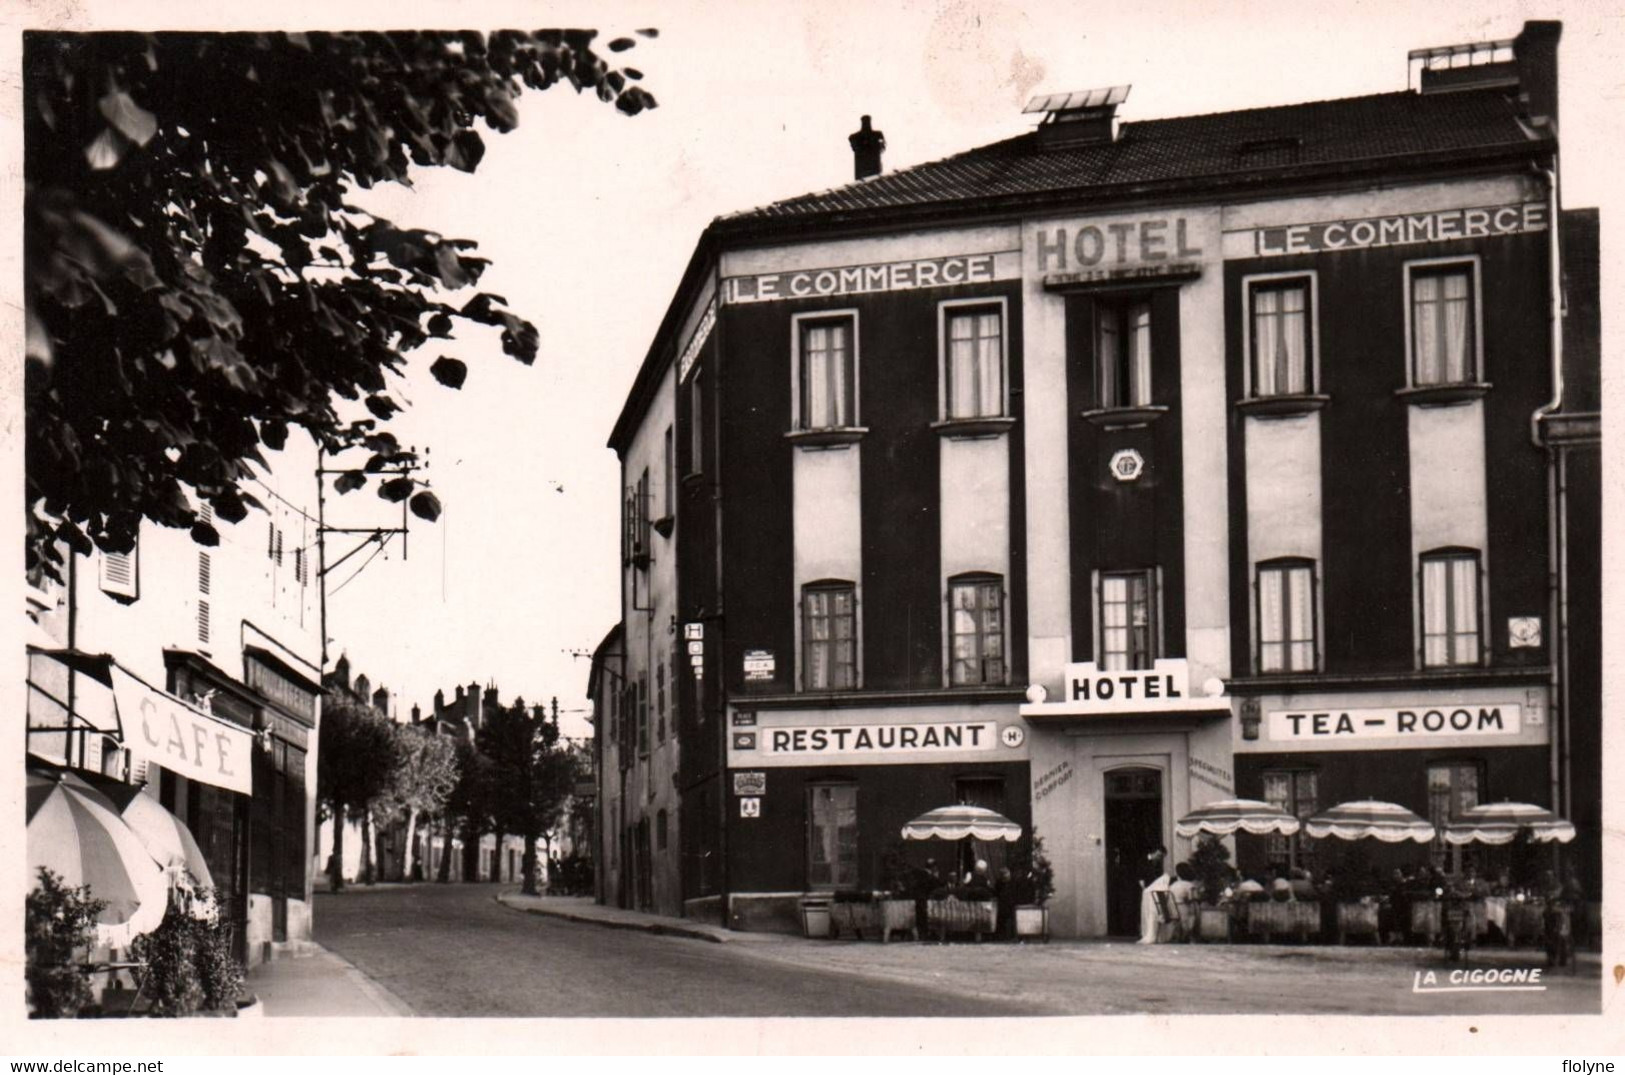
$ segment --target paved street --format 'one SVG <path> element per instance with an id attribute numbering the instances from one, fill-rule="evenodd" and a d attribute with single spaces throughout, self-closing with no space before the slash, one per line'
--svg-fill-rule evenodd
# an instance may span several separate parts
<path id="1" fill-rule="evenodd" d="M 1141 946 L 1101 943 L 1003 945 L 824 942 L 759 937 L 723 944 L 604 927 L 513 910 L 495 903 L 496 885 L 360 887 L 316 899 L 317 938 L 425 1016 L 925 1016 L 1247 1012 L 1442 1015 L 1596 1012 L 1600 969 L 1593 954 L 1575 975 L 1544 976 L 1546 991 L 1413 993 L 1416 971 L 1432 968 L 1444 986 L 1449 972 L 1438 957 L 1418 950 L 1263 946 Z M 1473 968 L 1538 966 L 1538 953 L 1485 947 L 1474 951 Z"/>

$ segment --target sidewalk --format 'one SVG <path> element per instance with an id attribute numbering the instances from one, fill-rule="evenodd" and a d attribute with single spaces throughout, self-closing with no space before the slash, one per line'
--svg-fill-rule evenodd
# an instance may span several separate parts
<path id="1" fill-rule="evenodd" d="M 717 925 L 596 904 L 591 897 L 527 896 L 514 890 L 497 893 L 495 899 L 504 906 L 517 910 L 618 929 L 637 930 L 657 934 L 686 937 L 715 943 L 757 945 L 773 945 L 802 942 L 803 938 L 770 933 L 732 931 Z"/>
<path id="2" fill-rule="evenodd" d="M 409 1006 L 341 957 L 312 942 L 299 954 L 287 954 L 260 964 L 247 973 L 244 990 L 259 997 L 266 1017 L 406 1017 L 414 1014 Z"/>

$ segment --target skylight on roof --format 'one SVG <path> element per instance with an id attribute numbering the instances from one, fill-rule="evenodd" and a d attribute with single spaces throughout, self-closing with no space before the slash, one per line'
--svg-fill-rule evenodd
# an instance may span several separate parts
<path id="1" fill-rule="evenodd" d="M 1081 109 L 1114 106 L 1124 102 L 1131 88 L 1130 84 L 1109 87 L 1061 93 L 1039 95 L 1032 98 L 1023 110 L 1023 114 L 1040 113 L 1051 113 Z"/>

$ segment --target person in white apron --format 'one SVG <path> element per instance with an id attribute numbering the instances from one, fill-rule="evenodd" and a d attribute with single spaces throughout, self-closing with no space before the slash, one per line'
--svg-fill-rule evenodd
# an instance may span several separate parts
<path id="1" fill-rule="evenodd" d="M 1140 944 L 1151 944 L 1162 943 L 1163 932 L 1156 904 L 1156 893 L 1169 891 L 1171 880 L 1165 869 L 1166 849 L 1160 846 L 1147 856 L 1147 873 L 1156 873 L 1149 883 L 1142 881 L 1141 918 Z"/>

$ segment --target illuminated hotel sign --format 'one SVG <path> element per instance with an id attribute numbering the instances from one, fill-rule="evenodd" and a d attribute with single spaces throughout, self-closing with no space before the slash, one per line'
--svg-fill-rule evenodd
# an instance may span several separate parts
<path id="1" fill-rule="evenodd" d="M 1229 256 L 1269 256 L 1329 252 L 1473 238 L 1494 237 L 1542 231 L 1548 227 L 1548 207 L 1543 201 L 1285 225 L 1227 234 L 1248 236 L 1250 249 L 1244 252 L 1231 248 Z"/>
<path id="2" fill-rule="evenodd" d="M 985 283 L 1018 276 L 1013 252 L 1008 260 L 995 252 L 730 277 L 722 282 L 724 303 L 736 304 L 919 289 L 924 288 Z"/>
<path id="3" fill-rule="evenodd" d="M 1407 741 L 1421 745 L 1421 741 L 1435 738 L 1459 736 L 1516 736 L 1522 728 L 1522 708 L 1516 704 L 1467 704 L 1458 706 L 1423 704 L 1363 709 L 1273 710 L 1268 713 L 1268 736 L 1271 741 L 1322 742 L 1341 740 L 1372 740 Z"/>
<path id="4" fill-rule="evenodd" d="M 1211 711 L 1228 712 L 1229 701 L 1222 693 L 1222 688 L 1208 683 L 1208 689 L 1191 690 L 1188 662 L 1183 659 L 1158 659 L 1150 669 L 1104 670 L 1091 661 L 1066 665 L 1063 693 L 1060 698 L 1022 705 L 1020 713 L 1027 717 L 1069 716 Z"/>

